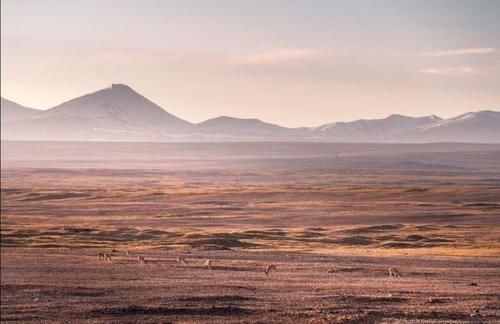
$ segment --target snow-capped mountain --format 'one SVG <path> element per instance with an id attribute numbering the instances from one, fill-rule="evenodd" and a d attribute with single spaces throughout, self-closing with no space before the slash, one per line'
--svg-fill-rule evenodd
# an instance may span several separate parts
<path id="1" fill-rule="evenodd" d="M 500 112 L 487 110 L 482 111 L 471 112 L 448 119 L 440 121 L 434 124 L 424 125 L 409 132 L 405 135 L 404 140 L 409 141 L 427 142 L 436 140 L 450 142 L 483 142 L 487 143 L 496 142 L 500 142 Z"/>
<path id="2" fill-rule="evenodd" d="M 361 120 L 325 124 L 319 127 L 307 128 L 288 128 L 255 119 L 246 119 L 222 116 L 194 124 L 174 116 L 122 83 L 76 98 L 45 111 L 27 108 L 2 98 L 2 140 L 62 140 L 101 141 L 313 141 L 336 142 L 477 142 L 500 143 L 500 111 L 483 111 L 473 112 L 447 119 L 443 119 L 434 115 L 422 117 L 409 117 L 395 114 L 383 119 Z"/>
<path id="3" fill-rule="evenodd" d="M 374 142 L 397 141 L 399 137 L 407 132 L 422 126 L 431 126 L 443 120 L 435 115 L 415 118 L 394 114 L 384 119 L 379 119 L 367 120 L 363 119 L 350 122 L 340 122 L 332 123 L 321 126 L 316 129 L 319 133 L 318 136 L 322 138 L 339 141 L 356 142 Z"/>

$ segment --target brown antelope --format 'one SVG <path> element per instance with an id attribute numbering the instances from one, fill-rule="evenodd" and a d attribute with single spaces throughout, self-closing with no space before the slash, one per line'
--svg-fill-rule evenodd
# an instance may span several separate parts
<path id="1" fill-rule="evenodd" d="M 177 260 L 176 258 L 178 264 L 185 266 L 187 266 L 185 257 L 181 256 L 179 256 L 178 258 L 177 256 Z"/>
<path id="2" fill-rule="evenodd" d="M 329 274 L 338 272 L 336 270 L 336 269 L 332 268 L 328 269 L 327 272 Z"/>
<path id="3" fill-rule="evenodd" d="M 400 272 L 395 268 L 391 267 L 389 269 L 389 277 L 390 277 L 393 278 L 391 277 L 397 278 L 401 277 L 401 276 Z"/>
<path id="4" fill-rule="evenodd" d="M 212 264 L 211 260 L 206 260 L 206 261 L 203 266 L 203 268 L 210 270 L 212 270 Z"/>
<path id="5" fill-rule="evenodd" d="M 111 254 L 100 252 L 99 251 L 98 258 L 100 260 L 105 260 L 105 261 L 107 260 L 112 261 Z"/>
<path id="6" fill-rule="evenodd" d="M 266 275 L 267 276 L 268 276 L 271 270 L 276 271 L 277 269 L 277 268 L 274 264 L 270 264 L 272 265 L 268 265 L 265 269 L 264 271 Z"/>
<path id="7" fill-rule="evenodd" d="M 130 257 L 130 252 L 129 254 L 128 248 L 125 252 L 126 256 L 129 257 Z"/>
<path id="8" fill-rule="evenodd" d="M 147 264 L 147 263 L 144 256 L 138 256 L 137 258 L 140 264 Z"/>

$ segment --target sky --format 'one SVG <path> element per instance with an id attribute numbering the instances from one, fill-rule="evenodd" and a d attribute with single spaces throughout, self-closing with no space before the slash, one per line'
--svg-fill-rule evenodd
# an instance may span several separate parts
<path id="1" fill-rule="evenodd" d="M 500 1 L 496 0 L 287 0 L 210 0 L 71 0 L 1 0 L 1 96 L 23 105 L 40 109 L 47 109 L 84 94 L 108 87 L 113 83 L 124 83 L 178 117 L 196 122 L 223 115 L 245 118 L 256 118 L 286 126 L 318 126 L 325 123 L 366 118 L 382 118 L 394 113 L 413 116 L 436 115 L 450 117 L 471 111 L 490 109 L 500 111 Z"/>

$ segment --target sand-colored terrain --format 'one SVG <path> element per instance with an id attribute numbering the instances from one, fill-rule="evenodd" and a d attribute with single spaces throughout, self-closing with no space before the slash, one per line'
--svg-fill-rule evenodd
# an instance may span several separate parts
<path id="1" fill-rule="evenodd" d="M 1 267 L 2 321 L 139 322 L 297 322 L 301 323 L 442 322 L 500 322 L 500 145 L 418 145 L 310 144 L 289 143 L 203 144 L 20 143 L 10 142 L 2 145 Z M 401 271 L 402 278 L 389 278 L 387 269 L 393 265 Z M 99 252 L 112 253 L 112 261 L 98 260 Z M 206 258 L 213 261 L 212 271 L 201 268 Z M 274 263 L 278 269 L 266 276 L 264 268 Z M 188 260 L 185 267 L 174 260 L 182 255 Z M 138 255 L 144 255 L 148 263 L 142 266 L 136 259 Z"/>

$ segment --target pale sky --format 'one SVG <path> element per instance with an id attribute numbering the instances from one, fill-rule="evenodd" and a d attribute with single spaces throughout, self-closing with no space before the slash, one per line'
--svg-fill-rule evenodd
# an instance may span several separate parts
<path id="1" fill-rule="evenodd" d="M 416 116 L 432 114 L 449 117 L 470 111 L 500 108 L 500 0 L 390 0 L 306 0 L 298 1 L 178 0 L 1 0 L 1 96 L 26 106 L 44 110 L 78 96 L 118 83 L 125 83 L 180 118 L 195 122 L 222 115 L 257 118 L 286 126 L 316 126 L 329 122 L 382 117 L 395 113 Z"/>

